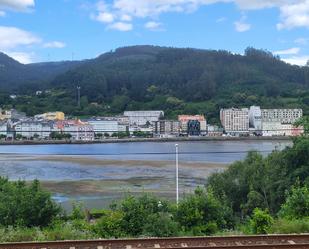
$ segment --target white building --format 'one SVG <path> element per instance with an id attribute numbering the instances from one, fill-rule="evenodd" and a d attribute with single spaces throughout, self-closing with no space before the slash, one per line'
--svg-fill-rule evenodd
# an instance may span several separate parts
<path id="1" fill-rule="evenodd" d="M 249 110 L 249 127 L 254 129 L 255 131 L 260 132 L 261 132 L 262 128 L 262 112 L 260 107 L 258 106 L 251 106 Z"/>
<path id="2" fill-rule="evenodd" d="M 126 115 L 129 119 L 129 124 L 132 125 L 136 125 L 140 126 L 142 125 L 151 124 L 154 122 L 158 121 L 164 117 L 164 112 L 162 111 L 125 111 L 124 114 L 125 117 Z"/>
<path id="3" fill-rule="evenodd" d="M 293 125 L 295 122 L 301 118 L 303 113 L 301 109 L 262 109 L 262 132 L 263 136 L 297 136 L 303 133 L 303 129 L 302 127 L 298 128 Z"/>
<path id="4" fill-rule="evenodd" d="M 180 123 L 179 121 L 171 120 L 162 120 L 154 122 L 154 134 L 157 136 L 162 137 L 179 136 L 180 130 Z"/>
<path id="5" fill-rule="evenodd" d="M 111 135 L 114 133 L 120 132 L 119 131 L 119 123 L 117 118 L 113 117 L 103 117 L 101 118 L 96 118 L 87 120 L 87 121 L 93 128 L 93 132 L 94 130 L 95 134 L 103 134 L 103 135 L 107 133 L 107 134 Z"/>
<path id="6" fill-rule="evenodd" d="M 220 117 L 221 123 L 226 133 L 233 135 L 236 135 L 245 134 L 249 132 L 249 112 L 248 108 L 237 109 L 235 108 L 232 108 L 228 109 L 221 109 L 220 112 Z"/>
<path id="7" fill-rule="evenodd" d="M 292 124 L 296 122 L 298 120 L 303 116 L 303 112 L 302 109 L 263 109 L 261 110 L 262 114 L 262 121 L 265 122 L 278 122 Z"/>
<path id="8" fill-rule="evenodd" d="M 38 138 L 45 139 L 49 138 L 51 131 L 52 133 L 54 123 L 50 121 L 41 121 L 29 120 L 25 120 L 23 121 L 17 122 L 14 127 L 15 131 L 15 135 L 20 135 L 28 139 L 36 137 Z"/>
<path id="9" fill-rule="evenodd" d="M 71 135 L 71 139 L 74 140 L 91 141 L 95 139 L 94 133 L 93 126 L 86 122 L 82 122 L 79 120 L 65 120 L 63 121 L 57 121 L 55 124 L 53 131 L 60 132 L 65 134 L 69 134 Z"/>

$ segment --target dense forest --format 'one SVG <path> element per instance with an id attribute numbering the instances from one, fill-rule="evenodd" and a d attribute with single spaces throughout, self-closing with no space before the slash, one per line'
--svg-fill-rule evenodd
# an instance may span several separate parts
<path id="1" fill-rule="evenodd" d="M 13 81 L 18 81 L 18 86 L 13 89 L 20 97 L 13 101 L 6 97 L 2 96 L 0 105 L 10 105 L 31 114 L 35 114 L 47 110 L 62 110 L 69 114 L 84 116 L 111 114 L 120 113 L 125 110 L 142 109 L 163 109 L 169 117 L 175 117 L 178 113 L 201 114 L 206 114 L 211 121 L 217 121 L 219 108 L 232 106 L 239 107 L 253 105 L 259 105 L 265 108 L 272 107 L 299 107 L 304 109 L 305 113 L 309 114 L 309 67 L 293 66 L 284 62 L 269 52 L 252 48 L 247 48 L 244 55 L 233 54 L 227 51 L 171 48 L 150 46 L 134 46 L 120 48 L 88 61 L 61 64 L 57 66 L 50 64 L 43 64 L 43 68 L 36 64 L 25 65 L 29 73 L 31 67 L 41 72 L 40 77 L 46 75 L 46 79 L 32 77 L 33 79 L 23 83 L 18 79 L 20 71 L 18 67 L 10 77 L 6 73 L 6 78 L 0 75 L 0 87 L 12 93 L 12 88 L 4 88 Z M 77 109 L 76 100 L 76 86 L 81 86 L 81 107 Z M 35 90 L 51 90 L 46 94 L 35 96 Z M 49 66 L 54 73 L 43 73 Z M 15 64 L 12 60 L 10 68 L 14 71 Z"/>
<path id="2" fill-rule="evenodd" d="M 137 196 L 127 194 L 123 199 L 111 204 L 109 208 L 93 210 L 85 210 L 81 203 L 74 203 L 72 213 L 67 214 L 51 199 L 51 195 L 42 188 L 37 180 L 30 185 L 22 181 L 11 182 L 4 178 L 0 178 L 0 242 L 8 241 L 88 239 L 100 238 L 143 237 L 167 237 L 171 236 L 245 234 L 288 233 L 309 233 L 309 138 L 304 136 L 294 140 L 294 145 L 281 151 L 273 151 L 269 156 L 265 157 L 256 152 L 250 152 L 245 160 L 236 162 L 223 172 L 211 175 L 209 179 L 205 181 L 205 185 L 196 189 L 194 193 L 183 195 L 177 206 L 174 200 L 167 200 L 147 193 Z"/>

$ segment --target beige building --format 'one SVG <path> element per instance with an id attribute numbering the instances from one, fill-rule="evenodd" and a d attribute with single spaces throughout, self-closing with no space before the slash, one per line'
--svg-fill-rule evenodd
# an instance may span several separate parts
<path id="1" fill-rule="evenodd" d="M 220 112 L 220 117 L 221 123 L 226 133 L 233 135 L 236 135 L 249 132 L 249 112 L 248 108 L 236 109 L 238 108 L 231 108 L 229 109 L 221 109 Z"/>

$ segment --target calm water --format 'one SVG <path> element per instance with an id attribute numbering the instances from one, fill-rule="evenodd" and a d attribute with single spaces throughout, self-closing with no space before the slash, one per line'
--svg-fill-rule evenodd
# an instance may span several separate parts
<path id="1" fill-rule="evenodd" d="M 0 145 L 0 153 L 13 153 L 31 155 L 84 155 L 88 157 L 108 159 L 149 160 L 174 160 L 175 144 L 174 142 L 157 143 L 143 143 L 121 143 L 99 144 L 67 145 L 23 145 L 11 146 Z M 275 149 L 282 149 L 292 144 L 291 142 L 287 141 L 205 141 L 201 142 L 178 142 L 179 146 L 179 152 L 184 154 L 180 154 L 180 160 L 188 161 L 188 162 L 192 161 L 222 163 L 230 163 L 244 158 L 247 152 L 251 150 L 262 151 L 264 155 Z M 199 154 L 190 154 L 190 152 L 195 153 Z M 170 154 L 163 154 L 165 153 L 172 153 Z"/>
<path id="2" fill-rule="evenodd" d="M 68 210 L 72 200 L 80 200 L 86 203 L 87 208 L 99 208 L 108 204 L 113 200 L 121 197 L 121 187 L 135 191 L 147 190 L 169 196 L 168 191 L 173 189 L 174 177 L 175 142 L 159 143 L 120 143 L 73 145 L 36 145 L 0 146 L 0 175 L 13 180 L 21 179 L 26 180 L 38 179 L 44 182 L 57 182 L 50 189 L 54 194 L 54 198 L 61 203 Z M 180 155 L 179 156 L 180 163 L 219 163 L 227 164 L 244 158 L 249 150 L 261 151 L 264 156 L 276 149 L 280 150 L 292 144 L 288 141 L 200 141 L 198 142 L 178 142 Z M 205 183 L 205 177 L 216 169 L 195 166 L 182 167 L 180 174 L 180 187 L 189 189 Z M 77 182 L 82 183 L 86 181 L 95 182 L 94 188 L 85 193 L 84 188 L 78 188 Z M 68 184 L 61 187 L 56 186 L 63 183 Z M 161 166 L 160 161 L 165 161 Z"/>

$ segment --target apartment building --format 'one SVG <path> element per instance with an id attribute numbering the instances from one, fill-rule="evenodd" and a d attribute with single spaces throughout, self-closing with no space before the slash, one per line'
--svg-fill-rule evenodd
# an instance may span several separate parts
<path id="1" fill-rule="evenodd" d="M 178 120 L 180 123 L 181 133 L 183 133 L 188 134 L 194 132 L 192 133 L 196 134 L 198 133 L 197 130 L 201 130 L 198 132 L 201 134 L 206 134 L 207 132 L 207 123 L 206 119 L 204 115 L 180 115 L 178 116 Z"/>
<path id="2" fill-rule="evenodd" d="M 65 120 L 63 121 L 57 121 L 55 124 L 53 131 L 59 132 L 71 135 L 71 139 L 74 140 L 91 141 L 95 139 L 94 133 L 93 126 L 86 122 L 83 122 L 79 120 Z"/>
<path id="3" fill-rule="evenodd" d="M 221 109 L 220 112 L 220 117 L 221 123 L 226 133 L 233 135 L 236 135 L 245 134 L 249 132 L 249 109 L 247 108 L 238 109 L 236 108 L 232 108 L 228 109 Z"/>
<path id="4" fill-rule="evenodd" d="M 164 117 L 164 112 L 159 110 L 160 111 L 126 111 L 124 112 L 124 116 L 128 117 L 130 126 L 131 125 L 135 125 L 139 126 L 144 125 L 151 124 L 154 122 L 158 121 Z"/>
<path id="5" fill-rule="evenodd" d="M 163 137 L 178 136 L 180 131 L 180 123 L 179 121 L 171 120 L 162 120 L 154 122 L 154 135 L 159 137 Z"/>
<path id="6" fill-rule="evenodd" d="M 107 134 L 111 135 L 114 133 L 120 132 L 119 131 L 119 123 L 117 118 L 115 117 L 98 117 L 96 118 L 95 118 L 87 120 L 87 123 L 93 127 L 93 130 L 95 134 Z"/>
<path id="7" fill-rule="evenodd" d="M 35 115 L 34 118 L 40 120 L 50 120 L 54 121 L 59 120 L 64 120 L 65 118 L 65 114 L 62 112 L 56 111 L 58 112 L 49 112 L 41 114 Z"/>
<path id="8" fill-rule="evenodd" d="M 14 126 L 15 136 L 19 135 L 28 139 L 34 138 L 47 139 L 49 138 L 50 134 L 53 130 L 54 124 L 52 121 L 39 121 L 31 119 L 26 120 L 20 121 L 14 124 Z"/>

